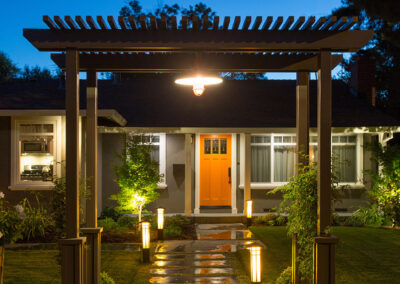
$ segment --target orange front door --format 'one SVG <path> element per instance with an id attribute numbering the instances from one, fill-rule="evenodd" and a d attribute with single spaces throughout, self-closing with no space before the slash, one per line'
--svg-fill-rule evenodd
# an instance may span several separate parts
<path id="1" fill-rule="evenodd" d="M 200 135 L 200 206 L 231 206 L 231 135 Z"/>

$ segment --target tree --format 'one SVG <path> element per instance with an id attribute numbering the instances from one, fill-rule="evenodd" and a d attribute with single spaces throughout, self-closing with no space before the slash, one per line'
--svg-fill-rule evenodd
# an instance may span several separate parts
<path id="1" fill-rule="evenodd" d="M 50 70 L 46 69 L 48 68 L 43 68 L 43 69 L 38 66 L 30 67 L 27 65 L 25 65 L 20 77 L 26 80 L 46 80 L 53 79 L 53 77 L 51 74 Z"/>
<path id="2" fill-rule="evenodd" d="M 151 153 L 154 147 L 152 145 L 152 136 L 144 135 L 124 135 L 124 146 L 120 155 L 118 155 L 121 164 L 114 166 L 114 170 L 116 177 L 115 181 L 116 181 L 120 188 L 119 193 L 111 196 L 111 199 L 117 201 L 119 205 L 118 209 L 122 211 L 128 211 L 138 215 L 140 223 L 142 212 L 146 204 L 150 203 L 158 198 L 158 194 L 156 190 L 161 177 L 159 174 L 159 164 L 152 158 Z"/>
<path id="3" fill-rule="evenodd" d="M 342 7 L 333 10 L 332 14 L 338 16 L 359 16 L 362 27 L 374 30 L 374 38 L 365 49 L 360 51 L 343 64 L 345 71 L 342 75 L 344 79 L 348 78 L 351 64 L 358 56 L 368 56 L 376 62 L 376 74 L 375 74 L 377 93 L 377 105 L 398 118 L 400 118 L 400 86 L 397 79 L 400 78 L 400 14 L 397 12 L 400 11 L 400 1 L 382 0 L 383 1 L 360 0 L 342 0 Z"/>
<path id="4" fill-rule="evenodd" d="M 15 78 L 18 72 L 18 69 L 8 56 L 3 52 L 0 51 L 0 83 L 4 82 L 12 78 Z"/>

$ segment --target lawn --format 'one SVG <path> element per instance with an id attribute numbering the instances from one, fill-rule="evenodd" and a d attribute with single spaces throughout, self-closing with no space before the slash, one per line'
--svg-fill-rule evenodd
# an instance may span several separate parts
<path id="1" fill-rule="evenodd" d="M 400 231 L 374 228 L 334 227 L 333 232 L 340 240 L 336 253 L 336 277 L 337 283 L 400 283 Z M 250 227 L 255 235 L 266 244 L 267 248 L 263 253 L 263 283 L 273 283 L 283 269 L 290 265 L 291 253 L 291 241 L 286 235 L 285 227 L 261 227 Z M 236 265 L 235 265 L 240 278 L 244 283 L 246 280 L 244 274 L 248 273 L 248 253 L 245 251 L 239 251 L 236 255 L 238 256 Z"/>
<path id="2" fill-rule="evenodd" d="M 60 276 L 60 267 L 57 262 L 58 254 L 58 250 L 37 250 L 33 249 L 29 250 L 24 250 L 6 250 L 5 259 L 5 283 L 15 284 L 30 283 L 61 283 Z M 102 271 L 106 271 L 117 283 L 135 283 L 140 284 L 148 283 L 149 276 L 148 271 L 149 267 L 141 264 L 141 253 L 137 251 L 121 250 L 107 250 L 102 250 Z"/>

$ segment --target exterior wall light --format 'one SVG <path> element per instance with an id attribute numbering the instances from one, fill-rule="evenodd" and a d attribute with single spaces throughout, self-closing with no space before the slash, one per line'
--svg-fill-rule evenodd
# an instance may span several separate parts
<path id="1" fill-rule="evenodd" d="M 252 200 L 247 200 L 246 203 L 246 214 L 247 222 L 247 226 L 251 226 L 252 222 Z"/>
<path id="2" fill-rule="evenodd" d="M 249 249 L 250 253 L 251 269 L 251 283 L 261 283 L 261 247 L 259 246 L 251 246 Z"/>
<path id="3" fill-rule="evenodd" d="M 158 234 L 158 240 L 164 240 L 164 236 L 163 232 L 164 228 L 164 221 L 165 221 L 164 217 L 164 213 L 165 209 L 161 207 L 160 207 L 158 208 L 157 209 L 157 216 Z"/>
<path id="4" fill-rule="evenodd" d="M 142 224 L 142 251 L 143 263 L 149 263 L 150 261 L 150 222 L 146 221 L 143 221 Z"/>
<path id="5" fill-rule="evenodd" d="M 208 76 L 209 77 L 205 77 L 200 75 L 196 75 L 194 76 L 186 77 L 175 80 L 176 84 L 193 86 L 193 92 L 196 96 L 200 96 L 203 94 L 206 85 L 213 85 L 222 83 L 223 80 L 221 78 Z"/>

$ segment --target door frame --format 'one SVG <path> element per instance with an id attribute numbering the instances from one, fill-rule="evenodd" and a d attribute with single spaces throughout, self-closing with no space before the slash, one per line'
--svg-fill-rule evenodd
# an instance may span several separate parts
<path id="1" fill-rule="evenodd" d="M 231 134 L 231 171 L 232 175 L 231 180 L 231 200 L 232 214 L 237 214 L 237 207 L 236 203 L 237 189 L 237 133 L 196 133 L 195 140 L 195 203 L 194 214 L 199 216 L 200 212 L 200 150 L 201 152 L 200 145 L 200 135 L 222 135 Z"/>

